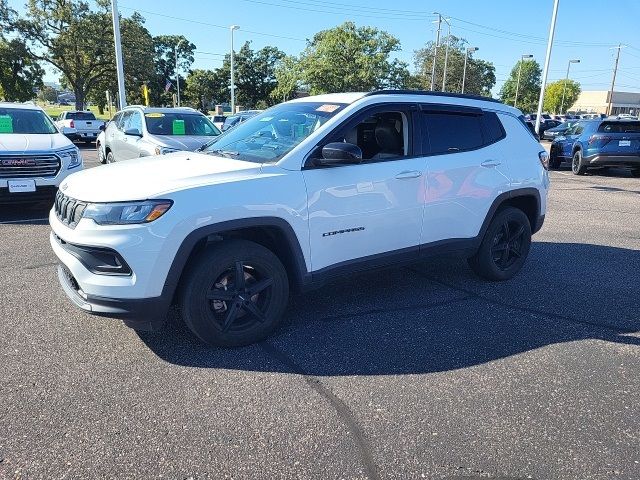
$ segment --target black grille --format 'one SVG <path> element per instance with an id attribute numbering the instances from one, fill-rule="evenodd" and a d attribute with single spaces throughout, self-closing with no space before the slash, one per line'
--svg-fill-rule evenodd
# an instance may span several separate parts
<path id="1" fill-rule="evenodd" d="M 55 177 L 59 171 L 61 166 L 61 162 L 59 157 L 53 154 L 33 155 L 26 155 L 4 154 L 0 156 L 0 178 L 23 178 L 46 177 Z"/>
<path id="2" fill-rule="evenodd" d="M 57 217 L 60 221 L 71 228 L 75 228 L 75 227 L 82 217 L 84 211 L 87 206 L 87 203 L 79 201 L 63 194 L 61 190 L 56 195 L 54 206 L 54 210 Z"/>

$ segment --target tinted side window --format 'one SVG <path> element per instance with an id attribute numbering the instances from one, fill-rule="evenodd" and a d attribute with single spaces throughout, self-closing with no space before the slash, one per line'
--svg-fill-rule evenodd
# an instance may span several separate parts
<path id="1" fill-rule="evenodd" d="M 506 136 L 504 129 L 499 118 L 497 114 L 493 112 L 485 112 L 482 118 L 484 129 L 484 144 L 490 144 L 495 143 Z"/>
<path id="2" fill-rule="evenodd" d="M 431 154 L 452 153 L 459 151 L 475 149 L 483 146 L 483 140 L 481 120 L 481 116 L 469 114 L 437 112 L 431 113 L 423 113 L 423 120 L 426 124 L 431 149 L 429 150 Z"/>
<path id="3" fill-rule="evenodd" d="M 142 120 L 141 115 L 138 111 L 133 111 L 129 117 L 128 121 L 124 127 L 124 130 L 135 129 L 142 134 Z"/>

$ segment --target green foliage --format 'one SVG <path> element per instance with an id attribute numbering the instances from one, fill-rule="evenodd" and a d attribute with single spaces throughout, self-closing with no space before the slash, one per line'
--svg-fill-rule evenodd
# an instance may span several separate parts
<path id="1" fill-rule="evenodd" d="M 302 82 L 309 87 L 312 94 L 331 92 L 360 91 L 368 91 L 376 89 L 404 87 L 409 74 L 406 63 L 396 59 L 390 60 L 391 53 L 401 50 L 399 40 L 386 32 L 370 27 L 357 27 L 353 22 L 347 22 L 337 27 L 316 33 L 302 54 L 300 61 L 303 73 Z"/>
<path id="2" fill-rule="evenodd" d="M 194 53 L 196 46 L 181 35 L 163 35 L 154 37 L 153 36 L 155 73 L 154 77 L 149 85 L 151 101 L 152 105 L 172 105 L 172 94 L 176 92 L 176 49 L 178 58 L 178 69 L 182 72 L 188 70 L 194 61 Z M 167 92 L 165 92 L 165 86 L 168 79 L 174 86 Z M 180 75 L 180 85 L 181 93 L 184 89 L 184 80 Z"/>
<path id="3" fill-rule="evenodd" d="M 37 98 L 40 102 L 47 103 L 57 103 L 57 92 L 54 88 L 45 85 L 38 91 Z"/>
<path id="4" fill-rule="evenodd" d="M 36 90 L 42 87 L 42 77 L 44 72 L 40 65 L 28 55 L 27 48 L 23 40 L 15 38 L 8 41 L 0 38 L 0 86 L 2 90 L 2 99 L 6 101 L 12 101 L 23 102 L 34 98 Z"/>
<path id="5" fill-rule="evenodd" d="M 227 79 L 222 76 L 218 70 L 210 70 L 196 69 L 189 72 L 186 81 L 184 92 L 185 103 L 206 113 L 214 106 L 221 103 L 226 100 L 226 95 L 222 96 L 227 84 Z"/>
<path id="6" fill-rule="evenodd" d="M 522 65 L 518 91 L 517 108 L 524 112 L 532 112 L 536 110 L 539 98 L 541 85 L 541 69 L 539 64 L 534 60 L 520 60 L 513 68 L 509 77 L 502 86 L 500 93 L 500 98 L 505 104 L 514 105 L 519 70 Z"/>
<path id="7" fill-rule="evenodd" d="M 544 102 L 544 111 L 555 113 L 565 113 L 575 103 L 579 96 L 581 91 L 580 85 L 577 81 L 570 80 L 561 80 L 554 82 L 548 84 L 545 89 Z M 564 104 L 563 101 L 563 90 L 564 92 Z"/>
<path id="8" fill-rule="evenodd" d="M 491 96 L 491 90 L 496 83 L 495 68 L 492 63 L 473 58 L 473 52 L 468 52 L 467 67 L 465 83 L 465 93 L 487 96 Z M 451 35 L 447 63 L 447 73 L 445 91 L 452 92 L 461 92 L 466 48 L 467 44 L 466 40 Z M 425 47 L 414 52 L 414 63 L 417 73 L 414 77 L 408 80 L 412 88 L 429 89 L 431 82 L 431 76 L 434 54 L 435 42 L 428 42 Z M 436 68 L 434 78 L 434 89 L 440 91 L 442 87 L 446 50 L 447 38 L 445 37 L 437 51 Z"/>
<path id="9" fill-rule="evenodd" d="M 287 101 L 293 98 L 302 85 L 303 74 L 300 62 L 296 57 L 290 56 L 284 56 L 276 67 L 275 72 L 276 85 L 270 95 L 272 101 L 276 103 Z"/>

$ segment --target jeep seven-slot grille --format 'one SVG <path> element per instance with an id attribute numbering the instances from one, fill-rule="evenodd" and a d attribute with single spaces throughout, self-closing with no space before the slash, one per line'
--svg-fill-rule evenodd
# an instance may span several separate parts
<path id="1" fill-rule="evenodd" d="M 59 157 L 54 154 L 30 155 L 23 155 L 7 154 L 5 155 L 0 155 L 0 178 L 22 178 L 45 177 L 55 177 L 61 168 L 61 162 Z"/>
<path id="2" fill-rule="evenodd" d="M 60 221 L 71 228 L 75 228 L 75 227 L 82 217 L 84 211 L 88 204 L 64 195 L 60 190 L 56 195 L 54 206 L 54 210 L 57 217 Z"/>

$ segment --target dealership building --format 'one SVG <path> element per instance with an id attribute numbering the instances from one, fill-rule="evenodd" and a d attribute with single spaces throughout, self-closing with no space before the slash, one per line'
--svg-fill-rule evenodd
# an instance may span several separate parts
<path id="1" fill-rule="evenodd" d="M 610 99 L 610 91 L 582 91 L 574 104 L 568 111 L 579 113 L 602 113 L 607 114 L 607 111 Z M 640 93 L 636 92 L 628 92 L 614 91 L 612 99 L 612 110 L 609 114 L 616 115 L 626 113 L 637 115 L 640 113 Z"/>

